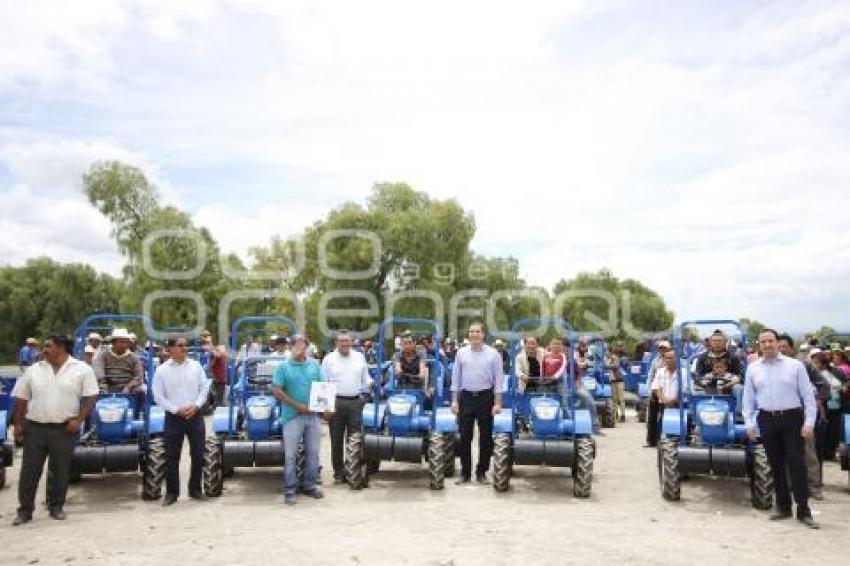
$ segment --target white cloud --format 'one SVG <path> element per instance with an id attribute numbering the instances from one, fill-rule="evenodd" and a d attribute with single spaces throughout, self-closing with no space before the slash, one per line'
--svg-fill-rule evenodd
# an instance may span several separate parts
<path id="1" fill-rule="evenodd" d="M 549 284 L 564 276 L 609 265 L 618 275 L 639 277 L 660 290 L 681 316 L 753 316 L 796 327 L 843 323 L 834 303 L 849 298 L 842 282 L 850 275 L 849 262 L 835 261 L 844 226 L 850 106 L 850 4 L 832 1 L 813 7 L 789 0 L 761 4 L 581 2 L 435 4 L 160 1 L 87 4 L 86 9 L 11 8 L 0 29 L 0 157 L 13 184 L 42 194 L 54 187 L 74 187 L 87 161 L 106 156 L 135 161 L 162 187 L 167 199 L 191 211 L 197 222 L 209 226 L 225 250 L 243 250 L 275 233 L 291 234 L 344 200 L 362 200 L 374 181 L 403 180 L 440 198 L 456 197 L 477 215 L 476 248 L 489 254 L 519 254 L 523 272 L 532 282 Z"/>

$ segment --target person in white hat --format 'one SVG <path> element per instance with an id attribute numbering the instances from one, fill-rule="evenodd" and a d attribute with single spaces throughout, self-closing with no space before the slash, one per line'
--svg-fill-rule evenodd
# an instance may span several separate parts
<path id="1" fill-rule="evenodd" d="M 131 394 L 143 393 L 144 379 L 143 369 L 140 361 L 130 350 L 130 333 L 124 328 L 115 328 L 110 336 L 112 346 L 110 350 L 104 352 L 93 360 L 93 368 L 101 389 L 109 392 Z"/>
<path id="2" fill-rule="evenodd" d="M 35 338 L 29 337 L 26 341 L 24 345 L 19 352 L 19 366 L 22 372 L 25 372 L 27 368 L 39 361 L 40 355 L 38 347 L 38 342 Z"/>
<path id="3" fill-rule="evenodd" d="M 87 337 L 87 346 L 90 346 L 93 350 L 92 359 L 92 363 L 104 352 L 108 350 L 107 346 L 105 345 L 102 337 L 99 333 L 95 332 L 90 332 Z"/>
<path id="4" fill-rule="evenodd" d="M 648 409 L 646 439 L 645 447 L 656 447 L 659 436 L 658 423 L 661 403 L 656 390 L 651 390 L 650 395 Z M 648 372 L 647 385 L 652 384 L 655 380 L 655 375 L 659 368 L 663 363 L 664 354 L 671 350 L 671 344 L 666 340 L 659 340 L 657 343 L 658 356 L 653 359 Z"/>
<path id="5" fill-rule="evenodd" d="M 93 364 L 93 359 L 95 352 L 94 347 L 90 345 L 86 345 L 84 352 L 84 362 L 90 366 L 94 365 Z"/>

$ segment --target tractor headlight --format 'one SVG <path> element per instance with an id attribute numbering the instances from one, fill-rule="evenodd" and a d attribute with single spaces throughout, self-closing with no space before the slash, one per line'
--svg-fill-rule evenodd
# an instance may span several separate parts
<path id="1" fill-rule="evenodd" d="M 268 404 L 264 404 L 260 405 L 249 405 L 248 410 L 249 415 L 252 420 L 266 420 L 270 418 L 272 413 L 272 405 Z"/>
<path id="2" fill-rule="evenodd" d="M 410 414 L 413 406 L 412 402 L 408 400 L 388 400 L 388 406 L 390 414 L 394 416 L 406 416 Z"/>
<path id="3" fill-rule="evenodd" d="M 584 387 L 589 391 L 595 391 L 597 387 L 597 382 L 595 378 L 591 377 L 587 377 L 583 379 L 583 381 Z"/>
<path id="4" fill-rule="evenodd" d="M 726 413 L 721 411 L 711 410 L 704 410 L 699 412 L 700 419 L 703 424 L 707 426 L 718 426 L 722 425 L 725 421 Z"/>
<path id="5" fill-rule="evenodd" d="M 101 422 L 106 424 L 117 423 L 123 420 L 125 409 L 120 406 L 115 406 L 111 407 L 98 408 L 98 417 Z"/>
<path id="6" fill-rule="evenodd" d="M 542 420 L 554 420 L 556 417 L 558 409 L 558 405 L 554 404 L 550 404 L 541 404 L 535 405 L 533 409 L 536 417 Z"/>

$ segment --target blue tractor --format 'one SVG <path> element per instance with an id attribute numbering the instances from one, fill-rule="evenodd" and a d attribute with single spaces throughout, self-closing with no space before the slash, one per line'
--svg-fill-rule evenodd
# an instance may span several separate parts
<path id="1" fill-rule="evenodd" d="M 204 490 L 207 496 L 218 497 L 223 493 L 224 479 L 239 467 L 281 467 L 283 463 L 283 436 L 280 421 L 280 404 L 271 392 L 273 370 L 284 358 L 267 355 L 250 355 L 246 352 L 246 358 L 237 366 L 237 362 L 232 356 L 228 362 L 228 381 L 230 386 L 228 406 L 216 408 L 213 414 L 213 436 L 206 438 L 203 477 Z M 232 323 L 230 337 L 230 350 L 233 355 L 239 351 L 239 336 L 244 327 L 251 325 L 273 325 L 286 327 L 292 336 L 298 332 L 296 324 L 290 318 L 278 316 L 251 316 L 239 318 Z M 299 457 L 298 469 L 303 470 L 303 452 Z"/>
<path id="2" fill-rule="evenodd" d="M 850 486 L 850 414 L 844 413 L 842 416 L 840 441 L 839 450 L 839 455 L 841 470 L 848 472 L 848 486 Z M 850 331 L 846 332 L 835 332 L 821 338 L 821 347 L 826 351 L 836 339 L 850 337 Z"/>
<path id="3" fill-rule="evenodd" d="M 746 352 L 746 334 L 736 320 L 706 320 L 681 323 L 679 333 L 673 337 L 678 359 L 685 362 L 678 367 L 677 374 L 679 396 L 678 407 L 664 408 L 661 426 L 661 438 L 658 445 L 657 465 L 662 496 L 669 500 L 679 500 L 681 491 L 681 477 L 688 475 L 709 475 L 733 477 L 750 477 L 752 505 L 760 510 L 772 508 L 774 490 L 773 477 L 763 444 L 750 441 L 741 418 L 736 418 L 736 402 L 733 395 L 722 392 L 721 384 L 695 384 L 692 374 L 693 361 L 700 354 L 694 354 L 689 358 L 684 357 L 684 338 L 687 329 L 698 326 L 723 327 L 734 327 L 741 336 L 742 346 Z M 745 360 L 742 374 L 747 369 Z"/>
<path id="4" fill-rule="evenodd" d="M 12 396 L 12 391 L 17 380 L 17 376 L 8 375 L 0 376 L 0 489 L 4 488 L 6 481 L 6 468 L 13 466 L 14 454 L 14 441 L 8 437 L 8 430 L 11 422 L 14 405 L 14 400 Z"/>
<path id="5" fill-rule="evenodd" d="M 601 335 L 586 335 L 586 339 L 589 345 L 589 362 L 582 380 L 584 387 L 590 392 L 594 399 L 601 426 L 607 428 L 612 428 L 616 426 L 616 409 L 612 393 L 610 370 L 606 367 L 605 360 L 607 349 L 605 338 Z"/>
<path id="6" fill-rule="evenodd" d="M 648 412 L 649 392 L 648 376 L 652 358 L 647 360 L 631 361 L 626 364 L 624 373 L 627 398 L 631 395 L 637 414 L 638 421 L 642 423 L 646 422 Z"/>
<path id="7" fill-rule="evenodd" d="M 561 319 L 524 319 L 513 324 L 512 333 L 515 337 L 511 346 L 511 371 L 502 411 L 494 417 L 493 487 L 496 491 L 503 492 L 509 489 L 513 465 L 540 465 L 570 468 L 574 482 L 573 493 L 575 497 L 588 497 L 591 493 L 593 470 L 596 449 L 592 436 L 593 429 L 590 411 L 576 407 L 575 383 L 574 334 L 571 324 Z M 562 336 L 568 336 L 568 369 L 561 384 L 554 386 L 530 382 L 525 392 L 519 393 L 514 361 L 522 346 L 519 337 L 523 328 L 541 328 L 544 324 L 562 330 Z"/>
<path id="8" fill-rule="evenodd" d="M 428 465 L 429 487 L 435 490 L 443 489 L 445 477 L 453 474 L 455 453 L 456 417 L 443 401 L 443 388 L 444 368 L 438 346 L 428 360 L 432 378 L 432 399 L 428 399 L 425 391 L 418 387 L 407 387 L 396 374 L 393 364 L 385 365 L 386 332 L 389 326 L 399 325 L 427 327 L 432 329 L 436 344 L 440 343 L 439 325 L 431 320 L 415 318 L 395 318 L 386 320 L 380 325 L 376 355 L 376 365 L 380 368 L 387 367 L 387 382 L 383 388 L 379 379 L 373 382 L 373 401 L 365 404 L 362 414 L 364 433 L 350 435 L 346 444 L 346 473 L 349 484 L 354 490 L 367 486 L 370 473 L 376 472 L 381 461 L 396 461 L 420 464 L 424 458 Z"/>
<path id="9" fill-rule="evenodd" d="M 83 474 L 93 474 L 142 471 L 142 497 L 146 500 L 159 499 L 165 472 L 165 450 L 163 432 L 165 415 L 163 410 L 153 404 L 151 392 L 154 375 L 154 353 L 149 349 L 142 358 L 148 393 L 144 397 L 144 407 L 137 407 L 139 400 L 136 394 L 112 393 L 103 392 L 98 396 L 91 418 L 81 428 L 79 438 L 74 450 L 71 471 L 72 480 L 79 480 Z M 87 317 L 75 332 L 74 356 L 82 360 L 87 334 L 94 328 L 103 329 L 98 323 L 108 322 L 126 324 L 142 323 L 147 328 L 151 328 L 144 316 L 137 314 L 97 314 Z"/>

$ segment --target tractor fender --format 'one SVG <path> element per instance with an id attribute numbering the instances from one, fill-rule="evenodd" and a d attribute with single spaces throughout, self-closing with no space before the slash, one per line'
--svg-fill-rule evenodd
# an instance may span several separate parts
<path id="1" fill-rule="evenodd" d="M 213 432 L 216 434 L 223 434 L 229 432 L 230 414 L 230 407 L 217 407 L 213 414 Z M 236 412 L 234 409 L 233 424 L 234 428 L 236 425 Z"/>
<path id="2" fill-rule="evenodd" d="M 681 435 L 680 418 L 680 409 L 676 407 L 666 407 L 663 412 L 661 432 L 662 436 L 674 437 L 678 437 Z M 682 414 L 687 422 L 687 410 Z"/>
<path id="3" fill-rule="evenodd" d="M 162 434 L 164 430 L 165 412 L 161 407 L 155 406 L 150 407 L 150 414 L 148 434 L 151 435 Z"/>
<path id="4" fill-rule="evenodd" d="M 362 413 L 362 423 L 364 428 L 367 429 L 374 430 L 375 417 L 375 413 L 377 409 L 377 420 L 378 428 L 381 428 L 383 424 L 386 408 L 386 403 L 366 403 L 363 408 Z"/>
<path id="5" fill-rule="evenodd" d="M 493 425 L 493 433 L 506 433 L 513 434 L 514 418 L 514 410 L 503 408 L 500 412 L 494 416 Z"/>
<path id="6" fill-rule="evenodd" d="M 592 418 L 589 409 L 576 409 L 573 427 L 573 435 L 591 435 L 593 431 Z"/>
<path id="7" fill-rule="evenodd" d="M 457 416 L 447 407 L 437 407 L 435 415 L 435 431 L 443 433 L 454 433 L 457 429 Z"/>

